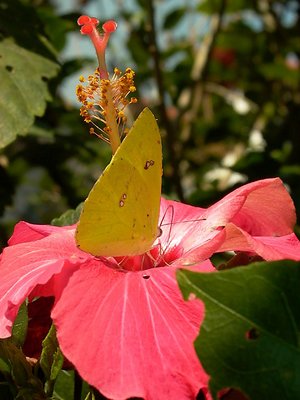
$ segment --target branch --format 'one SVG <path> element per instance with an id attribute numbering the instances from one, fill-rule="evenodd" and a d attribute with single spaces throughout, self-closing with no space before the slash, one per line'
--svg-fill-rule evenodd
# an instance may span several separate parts
<path id="1" fill-rule="evenodd" d="M 213 15 L 211 19 L 210 30 L 204 38 L 199 50 L 196 55 L 194 65 L 191 72 L 192 85 L 188 92 L 183 93 L 179 98 L 178 103 L 181 109 L 185 109 L 180 118 L 184 121 L 184 124 L 181 135 L 185 141 L 190 137 L 194 120 L 197 115 L 203 99 L 204 89 L 206 77 L 207 76 L 209 63 L 216 38 L 220 30 L 224 13 L 225 12 L 226 0 L 221 1 L 220 9 L 218 13 Z"/>
<path id="2" fill-rule="evenodd" d="M 167 109 L 165 101 L 165 93 L 166 93 L 160 59 L 160 54 L 157 43 L 155 21 L 155 11 L 153 3 L 153 0 L 148 0 L 147 4 L 148 6 L 148 13 L 149 21 L 148 25 L 149 41 L 149 50 L 152 56 L 154 67 L 155 78 L 159 95 L 159 105 L 162 123 L 166 133 L 166 143 L 171 163 L 170 179 L 173 186 L 179 199 L 183 201 L 184 197 L 179 172 L 179 162 L 176 150 L 175 151 L 176 139 L 175 132 L 167 114 Z"/>

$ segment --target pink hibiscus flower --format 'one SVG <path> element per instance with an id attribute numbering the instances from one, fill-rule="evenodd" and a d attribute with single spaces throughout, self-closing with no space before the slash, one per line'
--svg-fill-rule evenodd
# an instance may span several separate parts
<path id="1" fill-rule="evenodd" d="M 21 221 L 16 227 L 8 246 L 2 253 L 0 264 L 1 281 L 0 286 L 0 338 L 9 337 L 19 307 L 26 297 L 43 296 L 53 296 L 55 300 L 51 313 L 51 317 L 56 327 L 59 344 L 64 354 L 76 368 L 81 376 L 107 397 L 113 399 L 125 399 L 131 397 L 140 397 L 148 400 L 177 398 L 182 399 L 194 399 L 201 388 L 207 399 L 211 397 L 207 390 L 208 378 L 196 356 L 193 345 L 204 315 L 204 306 L 199 300 L 183 301 L 175 279 L 176 267 L 187 267 L 197 271 L 210 272 L 215 270 L 208 259 L 216 251 L 230 250 L 247 251 L 267 259 L 278 259 L 285 258 L 300 259 L 300 245 L 292 231 L 296 219 L 292 201 L 280 179 L 268 179 L 248 184 L 236 190 L 208 209 L 203 209 L 161 199 L 160 226 L 163 232 L 147 254 L 122 259 L 95 257 L 78 249 L 74 240 L 75 226 L 59 227 L 29 224 Z"/>

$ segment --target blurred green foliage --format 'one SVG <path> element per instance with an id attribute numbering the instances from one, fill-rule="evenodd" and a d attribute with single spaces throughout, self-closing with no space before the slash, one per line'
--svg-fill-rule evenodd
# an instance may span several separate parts
<path id="1" fill-rule="evenodd" d="M 298 2 L 290 0 L 272 1 L 246 1 L 227 2 L 223 0 L 189 2 L 132 0 L 119 2 L 112 8 L 108 7 L 106 14 L 118 21 L 122 33 L 120 42 L 108 49 L 110 67 L 135 67 L 139 102 L 129 110 L 131 121 L 145 105 L 149 106 L 157 117 L 163 138 L 164 150 L 164 171 L 163 194 L 203 206 L 207 206 L 241 183 L 267 177 L 280 176 L 289 188 L 299 213 L 300 207 L 300 137 L 300 97 L 299 86 L 300 30 Z M 69 209 L 77 207 L 85 198 L 94 182 L 110 159 L 110 151 L 107 145 L 88 133 L 88 127 L 81 120 L 78 107 L 62 94 L 62 88 L 68 78 L 77 73 L 79 77 L 84 67 L 96 68 L 96 59 L 90 46 L 91 59 L 86 59 L 86 54 L 65 56 L 70 36 L 78 32 L 77 43 L 83 41 L 76 24 L 77 17 L 91 5 L 92 1 L 74 1 L 73 13 L 60 15 L 51 0 L 0 0 L 0 111 L 1 115 L 0 132 L 2 147 L 0 154 L 0 180 L 1 245 L 5 245 L 15 223 L 21 219 L 36 223 L 47 223 Z M 7 60 L 10 51 L 4 48 L 6 43 L 18 49 L 12 65 Z M 23 54 L 32 54 L 31 64 L 24 62 Z M 5 122 L 9 117 L 16 122 L 11 125 Z M 39 72 L 39 62 L 47 69 Z"/>

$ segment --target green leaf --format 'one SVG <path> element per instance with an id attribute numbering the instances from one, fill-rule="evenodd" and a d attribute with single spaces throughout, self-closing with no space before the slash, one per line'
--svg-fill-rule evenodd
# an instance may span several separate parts
<path id="1" fill-rule="evenodd" d="M 63 366 L 64 358 L 59 348 L 56 336 L 56 330 L 53 324 L 42 344 L 43 348 L 40 359 L 40 364 L 43 371 L 48 381 L 54 381 L 57 377 Z"/>
<path id="2" fill-rule="evenodd" d="M 284 165 L 280 170 L 280 171 L 282 175 L 280 176 L 285 176 L 294 175 L 299 176 L 300 174 L 300 165 Z"/>
<path id="3" fill-rule="evenodd" d="M 169 13 L 166 17 L 163 25 L 164 29 L 171 29 L 175 27 L 180 21 L 185 14 L 186 12 L 186 7 L 182 7 L 174 10 Z"/>
<path id="4" fill-rule="evenodd" d="M 26 338 L 28 323 L 28 315 L 26 302 L 24 302 L 20 307 L 16 318 L 13 326 L 12 333 L 13 342 L 19 346 L 22 346 L 24 343 Z"/>
<path id="5" fill-rule="evenodd" d="M 300 313 L 300 263 L 295 263 L 290 261 L 256 263 L 246 267 L 240 267 L 229 270 L 208 274 L 196 273 L 185 270 L 178 270 L 177 275 L 179 286 L 186 300 L 192 293 L 204 301 L 206 310 L 200 333 L 195 343 L 195 348 L 203 366 L 210 376 L 210 388 L 215 400 L 220 389 L 225 388 L 233 388 L 241 390 L 251 399 L 260 400 L 270 399 L 274 400 L 278 399 L 293 400 L 300 397 L 300 362 L 299 339 Z"/>
<path id="6" fill-rule="evenodd" d="M 56 380 L 62 369 L 64 361 L 63 355 L 58 345 L 56 334 L 56 330 L 53 324 L 46 337 L 43 341 L 42 346 L 43 347 L 40 359 L 40 365 L 44 373 L 46 378 L 45 387 L 45 392 L 49 397 L 53 395 Z"/>
<path id="7" fill-rule="evenodd" d="M 6 360 L 1 357 L 0 360 L 0 372 L 3 374 L 9 374 L 11 370 L 9 360 Z"/>
<path id="8" fill-rule="evenodd" d="M 199 2 L 199 6 L 197 7 L 198 11 L 209 14 L 217 12 L 221 7 L 222 0 L 205 0 L 207 1 L 203 1 Z M 236 0 L 233 2 L 228 2 L 228 4 L 226 4 L 226 12 L 228 13 L 240 11 L 244 11 L 248 9 L 252 9 L 253 8 L 253 4 L 248 0 Z"/>
<path id="9" fill-rule="evenodd" d="M 48 90 L 46 81 L 57 74 L 59 68 L 57 64 L 44 57 L 22 48 L 16 44 L 10 39 L 5 39 L 0 44 L 0 71 L 1 89 L 0 112 L 0 147 L 4 147 L 15 139 L 17 134 L 25 135 L 34 121 L 35 116 L 42 116 L 46 107 L 46 101 L 50 100 L 50 96 Z"/>
<path id="10" fill-rule="evenodd" d="M 83 203 L 82 203 L 78 205 L 75 210 L 73 209 L 68 210 L 59 217 L 52 220 L 51 223 L 53 225 L 58 226 L 62 226 L 71 225 L 77 223 L 79 219 L 83 205 Z"/>
<path id="11" fill-rule="evenodd" d="M 59 374 L 54 387 L 54 399 L 63 400 L 73 400 L 74 398 L 74 371 L 72 370 L 68 371 L 62 370 Z"/>
<path id="12" fill-rule="evenodd" d="M 85 398 L 84 400 L 95 400 L 95 395 L 91 392 L 89 392 Z"/>
<path id="13" fill-rule="evenodd" d="M 81 380 L 80 376 L 73 370 L 67 369 L 69 370 L 61 370 L 55 382 L 53 396 L 53 400 L 74 400 L 75 396 L 74 393 L 76 393 L 76 399 L 89 400 L 95 400 L 95 395 L 94 397 L 93 391 L 90 387 L 85 381 L 81 381 L 82 388 L 80 384 L 78 386 L 78 380 Z M 77 381 L 77 384 L 74 382 Z"/>
<path id="14" fill-rule="evenodd" d="M 11 392 L 14 396 L 14 399 L 31 400 L 37 399 L 42 400 L 46 400 L 46 398 L 41 381 L 33 374 L 32 366 L 27 361 L 21 349 L 14 344 L 9 338 L 4 340 L 0 340 L 0 370 L 9 386 Z"/>
<path id="15" fill-rule="evenodd" d="M 51 367 L 51 371 L 50 378 L 51 380 L 55 380 L 61 370 L 63 365 L 64 359 L 63 355 L 59 347 L 56 350 L 56 351 L 53 356 L 53 363 Z"/>
<path id="16" fill-rule="evenodd" d="M 40 359 L 40 365 L 44 373 L 46 378 L 45 387 L 45 391 L 48 397 L 52 397 L 54 392 L 55 383 L 62 369 L 64 361 L 63 355 L 58 345 L 56 334 L 56 330 L 53 324 L 42 344 L 43 348 Z"/>

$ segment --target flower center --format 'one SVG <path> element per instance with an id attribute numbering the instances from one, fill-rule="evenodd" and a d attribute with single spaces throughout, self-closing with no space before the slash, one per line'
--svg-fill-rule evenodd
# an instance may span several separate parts
<path id="1" fill-rule="evenodd" d="M 160 267 L 171 266 L 174 261 L 178 259 L 182 256 L 182 250 L 180 246 L 170 248 L 166 250 L 162 249 L 161 245 L 157 244 L 148 252 L 144 254 L 136 256 L 124 257 L 115 257 L 116 262 L 118 263 L 118 267 L 128 271 L 139 271 L 151 269 Z"/>
<path id="2" fill-rule="evenodd" d="M 125 112 L 125 108 L 129 104 L 138 102 L 135 97 L 127 98 L 128 95 L 136 91 L 134 80 L 135 72 L 128 67 L 123 74 L 118 68 L 114 68 L 114 73 L 111 78 L 106 68 L 105 53 L 106 47 L 111 33 L 117 29 L 117 25 L 115 21 L 106 21 L 102 26 L 103 32 L 101 35 L 97 29 L 99 21 L 95 18 L 84 15 L 78 19 L 78 23 L 81 27 L 81 33 L 90 37 L 95 48 L 98 59 L 99 65 L 95 72 L 86 79 L 81 75 L 80 80 L 81 84 L 77 86 L 76 92 L 78 100 L 82 103 L 80 113 L 86 123 L 91 124 L 90 133 L 95 135 L 111 145 L 114 154 L 120 144 L 121 139 L 127 132 L 126 126 L 127 118 Z"/>

